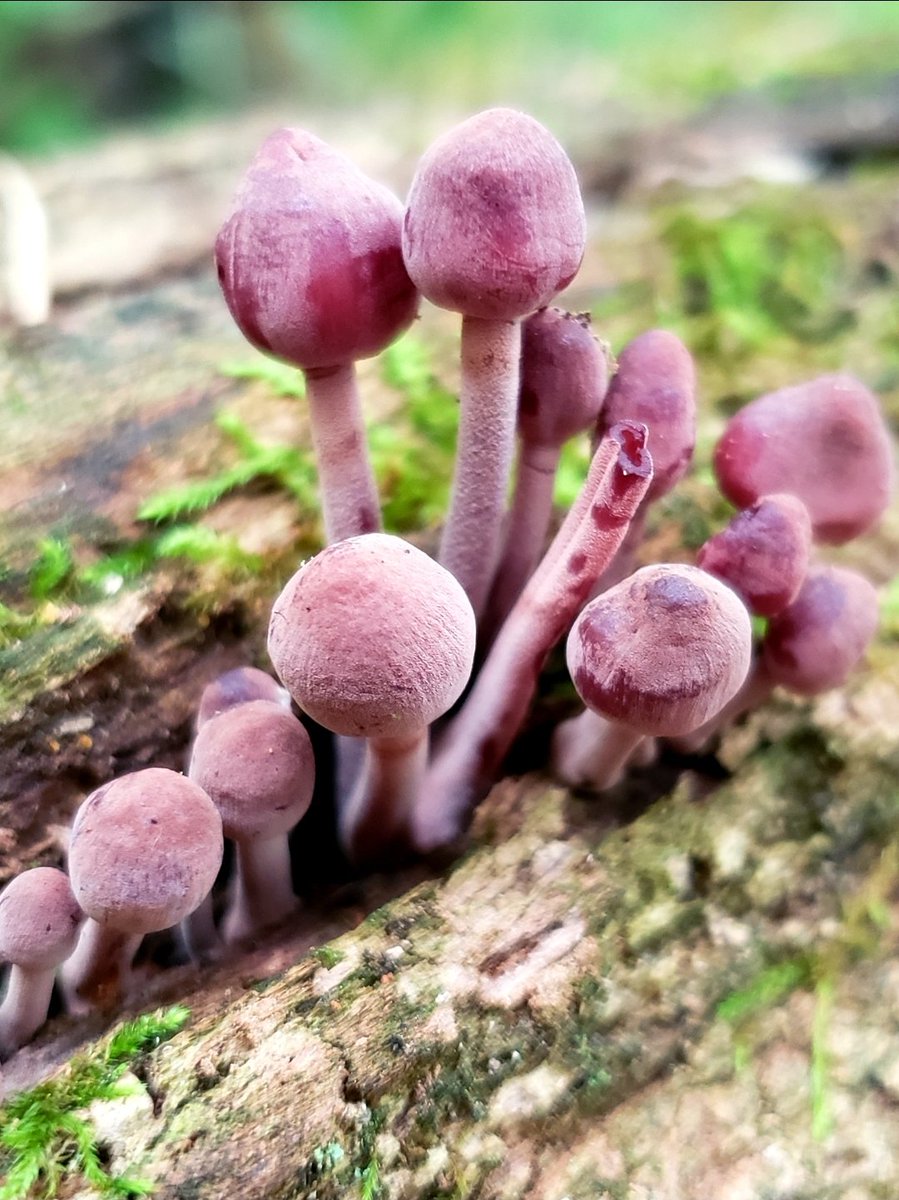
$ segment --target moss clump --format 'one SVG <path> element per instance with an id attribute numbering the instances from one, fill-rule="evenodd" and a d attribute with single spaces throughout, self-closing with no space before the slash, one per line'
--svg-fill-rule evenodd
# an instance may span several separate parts
<path id="1" fill-rule="evenodd" d="M 26 1197 L 55 1197 L 63 1178 L 80 1175 L 100 1194 L 118 1196 L 147 1195 L 153 1186 L 144 1180 L 112 1175 L 105 1169 L 90 1120 L 82 1113 L 93 1101 L 114 1099 L 128 1094 L 132 1089 L 123 1085 L 122 1078 L 126 1071 L 135 1067 L 145 1055 L 179 1031 L 190 1016 L 188 1009 L 179 1006 L 140 1017 L 122 1026 L 95 1052 L 73 1058 L 62 1076 L 41 1084 L 31 1090 L 14 1096 L 0 1110 L 0 1200 L 22 1200 Z"/>

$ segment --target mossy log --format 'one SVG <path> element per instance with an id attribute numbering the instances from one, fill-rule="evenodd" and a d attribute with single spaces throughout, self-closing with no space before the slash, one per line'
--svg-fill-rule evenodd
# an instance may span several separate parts
<path id="1" fill-rule="evenodd" d="M 539 774 L 503 780 L 480 811 L 467 856 L 438 876 L 422 870 L 353 883 L 334 902 L 320 890 L 295 930 L 226 967 L 170 970 L 148 983 L 145 1002 L 184 1001 L 193 1013 L 185 1030 L 135 1066 L 141 1083 L 126 1100 L 94 1104 L 90 1116 L 111 1171 L 152 1180 L 158 1197 L 185 1200 L 360 1196 L 592 1199 L 598 1197 L 891 1197 L 899 1187 L 899 956 L 899 659 L 895 623 L 854 685 L 811 706 L 776 702 L 724 739 L 714 780 L 682 761 L 638 777 L 600 803 L 564 793 Z M 234 382 L 218 369 L 242 350 L 192 236 L 190 253 L 150 256 L 138 274 L 73 281 L 51 327 L 0 339 L 0 537 L 2 602 L 23 615 L 23 634 L 0 651 L 0 882 L 24 865 L 61 859 L 67 821 L 85 791 L 113 774 L 152 762 L 180 766 L 194 705 L 204 680 L 239 661 L 261 660 L 266 610 L 276 583 L 315 542 L 317 517 L 279 487 L 258 480 L 202 515 L 201 524 L 265 560 L 261 569 L 155 560 L 105 598 L 88 598 L 65 582 L 43 597 L 34 583 L 44 541 L 66 543 L 77 567 L 133 546 L 149 533 L 136 514 L 149 494 L 229 466 L 238 451 L 211 421 L 222 404 L 244 417 L 260 440 L 304 444 L 303 407 L 256 382 Z M 856 322 L 828 340 L 772 338 L 757 346 L 727 308 L 701 313 L 694 327 L 708 397 L 702 433 L 706 446 L 731 397 L 836 365 L 836 356 L 895 396 L 881 276 L 860 273 L 866 261 L 894 270 L 889 189 L 868 180 L 814 200 L 832 218 L 852 289 L 827 302 L 856 308 Z M 655 318 L 682 263 L 657 245 L 672 229 L 670 208 L 644 198 L 606 228 L 606 267 L 591 248 L 574 303 L 599 307 L 610 298 L 607 334 L 619 340 Z M 714 488 L 700 477 L 667 509 L 650 551 L 689 558 L 682 539 L 708 523 Z M 59 1019 L 6 1072 L 14 1087 L 34 1081 L 102 1027 Z M 880 535 L 847 553 L 882 582 L 894 571 L 899 537 L 895 512 Z M 362 383 L 375 413 L 400 400 L 371 365 Z M 429 314 L 424 329 L 441 362 L 448 326 Z M 635 260 L 660 284 L 658 295 L 630 277 Z M 63 1195 L 91 1196 L 75 1178 L 63 1181 Z M 745 192 L 713 201 L 746 211 Z"/>

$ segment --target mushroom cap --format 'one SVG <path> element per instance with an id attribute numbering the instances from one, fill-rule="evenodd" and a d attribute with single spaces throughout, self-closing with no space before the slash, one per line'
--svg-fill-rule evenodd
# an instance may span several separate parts
<path id="1" fill-rule="evenodd" d="M 78 940 L 78 929 L 83 917 L 66 874 L 57 868 L 39 867 L 25 871 L 10 882 L 0 895 L 0 958 L 25 970 L 41 971 L 54 969 L 72 953 Z"/>
<path id="2" fill-rule="evenodd" d="M 598 418 L 608 384 L 608 361 L 604 347 L 591 332 L 589 314 L 572 314 L 556 306 L 539 310 L 523 321 L 518 427 L 524 441 L 541 446 L 559 447 L 579 433 L 592 427 Z"/>
<path id="3" fill-rule="evenodd" d="M 677 736 L 692 732 L 719 712 L 738 690 L 748 673 L 751 655 L 751 625 L 748 611 L 732 590 L 698 568 L 679 565 L 655 565 L 642 568 L 589 603 L 574 624 L 567 642 L 567 662 L 575 685 L 586 706 L 609 720 L 620 722 L 646 735 Z"/>
<path id="4" fill-rule="evenodd" d="M 404 265 L 401 249 L 402 204 L 390 191 L 368 178 L 347 159 L 304 130 L 284 128 L 272 134 L 261 146 L 239 189 L 232 212 L 217 236 L 215 251 L 220 283 L 233 318 L 249 341 L 259 349 L 306 369 L 331 368 L 379 353 L 415 318 L 419 298 Z"/>
<path id="5" fill-rule="evenodd" d="M 795 601 L 770 622 L 761 649 L 763 665 L 773 681 L 802 695 L 815 695 L 842 685 L 860 661 L 877 628 L 879 612 L 876 590 L 866 578 L 849 569 L 829 566 L 810 569 Z"/>
<path id="6" fill-rule="evenodd" d="M 453 704 L 464 688 L 472 668 L 475 642 L 475 619 L 469 600 L 455 578 L 426 554 L 396 536 L 372 533 L 334 543 L 299 569 L 274 603 L 267 646 L 275 669 L 299 707 L 320 724 L 338 734 L 368 737 L 405 737 L 421 731 Z"/>
<path id="7" fill-rule="evenodd" d="M 223 857 L 222 821 L 212 801 L 198 785 L 169 769 L 149 767 L 108 783 L 89 795 L 75 815 L 69 850 L 69 870 L 73 891 L 85 914 L 100 924 L 120 932 L 144 934 L 173 926 L 196 909 L 211 889 Z"/>
<path id="8" fill-rule="evenodd" d="M 795 599 L 808 570 L 811 547 L 811 525 L 806 506 L 794 495 L 782 494 L 763 498 L 751 507 L 737 513 L 725 528 L 706 542 L 696 558 L 700 567 L 725 582 L 739 593 L 753 613 L 767 617 L 776 615 Z"/>
<path id="9" fill-rule="evenodd" d="M 290 695 L 267 673 L 257 668 L 244 666 L 225 672 L 207 684 L 202 693 L 195 723 L 197 731 L 209 720 L 221 713 L 236 706 L 258 700 L 266 700 L 280 705 L 290 711 Z"/>
<path id="10" fill-rule="evenodd" d="M 646 500 L 650 501 L 668 493 L 686 472 L 693 455 L 696 430 L 696 396 L 695 371 L 692 356 L 680 339 L 668 331 L 657 329 L 644 332 L 626 345 L 618 358 L 618 369 L 609 386 L 601 417 L 602 427 L 607 430 L 621 420 L 631 420 L 647 425 L 654 472 Z"/>
<path id="11" fill-rule="evenodd" d="M 205 723 L 198 733 L 192 750 L 189 775 L 209 796 L 220 813 L 225 836 L 240 841 L 272 837 L 289 832 L 306 813 L 312 797 L 315 775 L 314 755 L 308 734 L 296 717 L 277 703 L 257 699 L 226 710 Z"/>
<path id="12" fill-rule="evenodd" d="M 750 402 L 730 420 L 715 450 L 714 467 L 722 491 L 740 509 L 771 493 L 789 492 L 801 498 L 809 511 L 816 540 L 839 545 L 872 528 L 888 505 L 893 487 L 893 463 L 889 438 L 877 399 L 862 383 L 848 375 L 826 375 L 796 386 L 781 389 Z"/>
<path id="13" fill-rule="evenodd" d="M 575 276 L 583 256 L 587 236 L 584 209 L 574 168 L 557 140 L 536 120 L 512 109 L 496 108 L 479 113 L 448 131 L 427 150 L 414 177 L 403 227 L 403 251 L 410 276 L 423 294 L 434 304 L 470 316 L 494 320 L 513 320 L 549 303 Z"/>

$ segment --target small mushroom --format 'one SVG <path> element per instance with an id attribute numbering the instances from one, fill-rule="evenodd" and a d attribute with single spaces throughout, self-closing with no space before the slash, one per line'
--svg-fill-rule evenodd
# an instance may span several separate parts
<path id="1" fill-rule="evenodd" d="M 791 494 L 765 496 L 755 504 L 737 514 L 722 531 L 710 538 L 701 548 L 697 557 L 698 566 L 720 579 L 738 592 L 752 613 L 771 618 L 788 606 L 796 597 L 808 570 L 811 547 L 811 526 L 808 512 L 801 500 Z"/>
<path id="2" fill-rule="evenodd" d="M 0 1060 L 5 1059 L 30 1040 L 46 1020 L 57 968 L 73 951 L 77 942 L 82 913 L 73 895 L 69 881 L 64 872 L 55 868 L 37 867 L 26 871 L 11 881 L 0 895 L 0 959 L 11 964 L 6 990 L 0 1009 Z"/>
<path id="3" fill-rule="evenodd" d="M 233 318 L 249 341 L 261 350 L 304 369 L 327 538 L 332 541 L 380 528 L 380 506 L 368 458 L 355 373 L 355 361 L 378 354 L 414 320 L 419 297 L 405 269 L 401 249 L 402 203 L 315 136 L 298 129 L 280 129 L 264 142 L 242 182 L 233 210 L 218 235 L 215 251 L 220 283 Z"/>
<path id="4" fill-rule="evenodd" d="M 203 690 L 195 721 L 195 727 L 198 731 L 206 722 L 221 713 L 238 705 L 260 700 L 270 701 L 290 710 L 290 696 L 268 673 L 257 668 L 243 666 L 227 671 L 210 682 Z"/>
<path id="5" fill-rule="evenodd" d="M 421 781 L 427 754 L 428 726 L 451 707 L 467 683 L 474 655 L 475 623 L 471 606 L 457 581 L 427 555 L 397 537 L 372 533 L 332 545 L 301 567 L 274 603 L 269 632 L 269 653 L 278 674 L 301 709 L 334 734 L 367 738 L 366 764 L 351 795 L 338 798 L 340 833 L 345 848 L 353 860 L 377 858 L 406 838 L 409 812 Z"/>
<path id="6" fill-rule="evenodd" d="M 513 456 L 521 344 L 520 319 L 547 303 L 573 279 L 584 254 L 586 230 L 584 210 L 574 169 L 559 143 L 533 117 L 498 107 L 473 116 L 438 139 L 423 156 L 412 184 L 403 229 L 403 251 L 409 274 L 424 296 L 436 305 L 462 314 L 460 431 L 451 505 L 438 558 L 461 582 L 478 616 L 484 606 L 499 552 L 507 485 Z"/>
<path id="7" fill-rule="evenodd" d="M 576 689 L 587 707 L 585 714 L 559 726 L 553 740 L 553 769 L 567 784 L 603 790 L 617 782 L 630 755 L 645 736 L 679 736 L 697 728 L 725 706 L 742 685 L 750 665 L 752 634 L 748 611 L 731 589 L 696 567 L 673 565 L 647 566 L 588 603 L 573 627 L 567 642 L 567 661 Z"/>
<path id="8" fill-rule="evenodd" d="M 280 704 L 258 699 L 227 709 L 204 724 L 196 736 L 188 776 L 208 794 L 221 815 L 224 835 L 237 843 L 236 892 L 224 925 L 225 942 L 232 943 L 251 937 L 286 918 L 297 905 L 292 885 L 288 833 L 304 817 L 312 798 L 316 768 L 311 743 L 303 725 Z"/>
<path id="9" fill-rule="evenodd" d="M 862 383 L 848 375 L 828 375 L 765 395 L 742 408 L 729 422 L 715 450 L 714 467 L 722 492 L 739 508 L 749 507 L 765 495 L 788 492 L 800 498 L 810 513 L 815 540 L 839 545 L 871 529 L 889 504 L 894 482 L 891 444 L 877 399 Z"/>
<path id="10" fill-rule="evenodd" d="M 518 424 L 520 446 L 514 495 L 504 530 L 504 550 L 496 571 L 484 626 L 484 644 L 490 643 L 536 566 L 544 550 L 552 514 L 553 492 L 561 450 L 566 442 L 596 425 L 607 389 L 609 365 L 606 347 L 592 334 L 589 316 L 552 307 L 539 310 L 523 322 Z"/>
<path id="11" fill-rule="evenodd" d="M 75 897 L 87 917 L 75 952 L 64 968 L 63 979 L 72 1008 L 106 1007 L 119 1001 L 125 975 L 145 934 L 176 925 L 198 906 L 211 889 L 223 857 L 222 821 L 213 803 L 197 784 L 165 768 L 147 768 L 110 782 L 88 796 L 75 815 L 69 849 L 69 872 Z"/>

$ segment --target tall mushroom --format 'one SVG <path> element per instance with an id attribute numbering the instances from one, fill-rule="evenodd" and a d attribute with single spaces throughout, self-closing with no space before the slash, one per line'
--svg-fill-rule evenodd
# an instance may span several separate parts
<path id="1" fill-rule="evenodd" d="M 224 835 L 237 843 L 236 889 L 224 926 L 225 942 L 235 942 L 254 935 L 286 918 L 297 906 L 292 884 L 288 834 L 308 810 L 314 789 L 315 767 L 311 742 L 302 724 L 280 704 L 260 699 L 234 706 L 207 721 L 196 735 L 188 776 L 208 794 L 221 815 Z"/>
<path id="2" fill-rule="evenodd" d="M 38 867 L 24 872 L 12 880 L 0 895 L 0 959 L 11 964 L 6 990 L 0 1009 L 0 1060 L 5 1059 L 31 1039 L 46 1019 L 53 988 L 56 969 L 75 950 L 82 914 L 65 873 L 55 868 Z"/>
<path id="3" fill-rule="evenodd" d="M 573 626 L 567 642 L 567 662 L 577 691 L 587 707 L 584 713 L 556 729 L 553 746 L 553 770 L 565 783 L 603 789 L 616 783 L 631 753 L 645 736 L 674 736 L 695 730 L 727 704 L 745 680 L 751 657 L 752 635 L 748 611 L 733 591 L 697 567 L 673 565 L 647 566 L 589 602 Z"/>
<path id="4" fill-rule="evenodd" d="M 144 935 L 176 925 L 198 906 L 211 888 L 223 858 L 222 821 L 210 798 L 195 783 L 165 768 L 146 768 L 106 784 L 89 795 L 75 815 L 69 849 L 69 872 L 75 897 L 88 918 L 75 952 L 64 968 L 63 978 L 71 1007 L 107 1006 L 118 1001 L 126 974 Z"/>
<path id="5" fill-rule="evenodd" d="M 397 537 L 371 533 L 330 546 L 306 564 L 292 577 L 274 604 L 269 631 L 269 653 L 279 676 L 301 709 L 326 728 L 338 734 L 367 738 L 366 763 L 351 795 L 338 798 L 341 839 L 349 855 L 356 860 L 376 858 L 406 839 L 410 809 L 420 786 L 427 755 L 429 725 L 453 705 L 468 680 L 474 655 L 475 623 L 471 606 L 457 580 L 425 554 Z"/>
<path id="6" fill-rule="evenodd" d="M 327 538 L 330 542 L 380 528 L 380 506 L 368 458 L 355 374 L 355 361 L 380 353 L 415 318 L 419 297 L 406 271 L 401 250 L 402 203 L 315 136 L 298 129 L 280 129 L 264 142 L 242 182 L 233 210 L 218 235 L 215 249 L 219 278 L 229 309 L 244 335 L 259 349 L 304 369 Z"/>
<path id="7" fill-rule="evenodd" d="M 461 419 L 451 507 L 440 548 L 439 561 L 460 580 L 478 616 L 483 608 L 498 557 L 507 485 L 514 449 L 522 317 L 551 301 L 573 278 L 584 255 L 586 231 L 584 210 L 574 170 L 558 141 L 531 116 L 499 107 L 475 115 L 439 138 L 423 156 L 412 184 L 403 229 L 403 252 L 410 276 L 423 295 L 436 305 L 462 314 L 461 379 Z"/>

